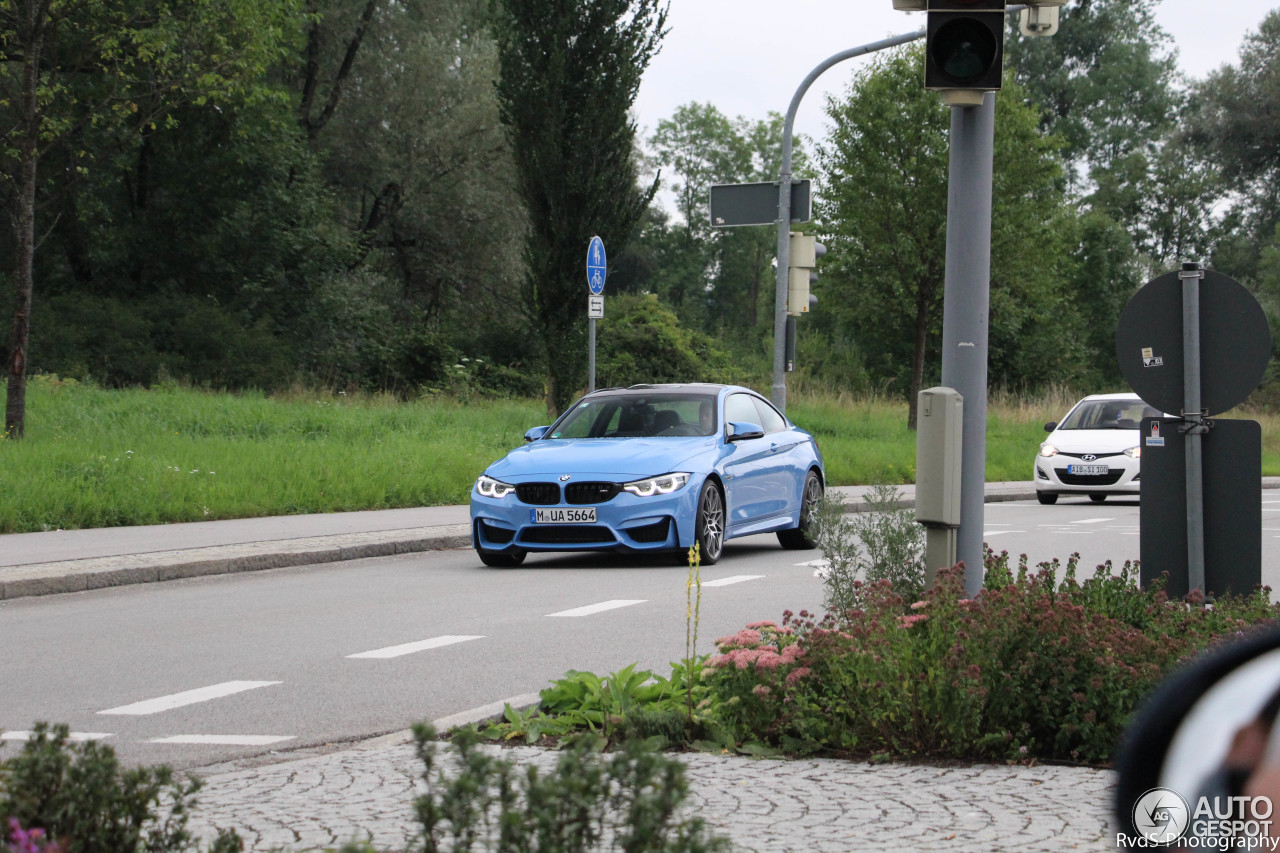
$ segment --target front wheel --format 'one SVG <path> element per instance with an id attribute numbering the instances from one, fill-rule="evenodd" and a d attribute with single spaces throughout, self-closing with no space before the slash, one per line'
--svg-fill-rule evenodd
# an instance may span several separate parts
<path id="1" fill-rule="evenodd" d="M 724 502 L 719 489 L 713 481 L 709 480 L 704 483 L 699 499 L 695 520 L 695 540 L 699 546 L 701 565 L 714 565 L 722 555 L 726 517 Z"/>
<path id="2" fill-rule="evenodd" d="M 1095 503 L 1101 503 L 1105 501 L 1108 495 L 1105 494 L 1090 494 L 1090 500 Z"/>
<path id="3" fill-rule="evenodd" d="M 1057 494 L 1041 492 L 1037 492 L 1037 498 L 1040 504 L 1045 505 L 1052 505 L 1056 503 L 1058 498 Z"/>
<path id="4" fill-rule="evenodd" d="M 527 552 L 520 550 L 515 550 L 504 552 L 497 552 L 477 547 L 477 554 L 483 563 L 487 566 L 498 568 L 513 568 L 522 564 Z"/>
<path id="5" fill-rule="evenodd" d="M 777 538 L 783 548 L 793 550 L 808 550 L 818 546 L 816 518 L 817 507 L 823 495 L 823 486 L 818 476 L 814 471 L 810 471 L 806 478 L 802 495 L 799 521 L 797 527 L 777 532 Z"/>

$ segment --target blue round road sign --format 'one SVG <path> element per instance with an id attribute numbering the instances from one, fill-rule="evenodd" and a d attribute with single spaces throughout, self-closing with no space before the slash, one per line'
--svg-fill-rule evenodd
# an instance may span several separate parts
<path id="1" fill-rule="evenodd" d="M 606 269 L 607 261 L 605 249 L 601 238 L 595 236 L 590 240 L 587 256 L 587 277 L 590 293 L 594 295 L 600 295 L 603 291 L 605 281 L 607 273 Z"/>

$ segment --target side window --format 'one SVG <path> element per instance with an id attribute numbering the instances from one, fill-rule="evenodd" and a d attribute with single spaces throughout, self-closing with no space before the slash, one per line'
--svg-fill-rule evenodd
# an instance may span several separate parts
<path id="1" fill-rule="evenodd" d="M 728 422 L 743 422 L 760 424 L 760 414 L 751 396 L 744 394 L 733 394 L 727 398 L 725 406 L 726 427 Z"/>
<path id="2" fill-rule="evenodd" d="M 761 423 L 766 433 L 778 432 L 787 429 L 786 421 L 769 403 L 759 398 L 753 398 L 761 419 Z"/>

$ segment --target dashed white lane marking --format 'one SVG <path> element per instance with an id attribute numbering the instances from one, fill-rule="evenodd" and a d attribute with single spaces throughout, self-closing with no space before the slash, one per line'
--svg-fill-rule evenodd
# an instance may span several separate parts
<path id="1" fill-rule="evenodd" d="M 763 578 L 766 576 L 760 575 L 740 575 L 709 581 L 703 581 L 700 586 L 707 587 L 720 587 Z"/>
<path id="2" fill-rule="evenodd" d="M 1024 533 L 1027 531 L 1019 530 L 995 530 L 993 531 L 984 531 L 983 536 L 986 537 L 990 537 L 1013 533 Z"/>
<path id="3" fill-rule="evenodd" d="M 398 645 L 349 655 L 347 657 L 353 659 L 388 659 L 458 643 L 474 640 L 483 639 L 483 635 L 478 636 L 470 635 L 445 635 L 431 639 Z"/>
<path id="4" fill-rule="evenodd" d="M 80 742 L 101 740 L 114 736 L 114 733 L 89 732 L 77 732 L 73 731 L 68 733 L 68 740 L 72 742 Z M 0 733 L 0 740 L 9 741 L 25 741 L 34 736 L 34 732 L 29 731 L 6 730 Z"/>
<path id="5" fill-rule="evenodd" d="M 824 558 L 793 564 L 798 567 L 814 567 L 823 568 L 827 566 L 829 562 Z"/>
<path id="6" fill-rule="evenodd" d="M 1114 521 L 1114 518 L 1089 518 L 1074 521 L 1069 523 L 1076 525 L 1099 523 L 1103 522 Z"/>
<path id="7" fill-rule="evenodd" d="M 218 684 L 143 701 L 97 712 L 103 715 L 148 715 L 231 695 L 253 689 L 282 683 L 278 681 L 229 681 Z"/>
<path id="8" fill-rule="evenodd" d="M 610 610 L 643 603 L 648 600 L 610 600 L 594 604 L 549 614 L 548 617 L 582 617 Z"/>
<path id="9" fill-rule="evenodd" d="M 227 745 L 232 746 L 264 746 L 296 738 L 292 736 L 254 735 L 177 735 L 151 739 L 146 742 L 157 744 Z"/>

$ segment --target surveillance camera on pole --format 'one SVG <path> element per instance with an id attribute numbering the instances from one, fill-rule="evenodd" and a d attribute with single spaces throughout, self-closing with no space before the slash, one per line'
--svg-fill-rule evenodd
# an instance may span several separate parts
<path id="1" fill-rule="evenodd" d="M 1020 31 L 1024 36 L 1033 37 L 1046 37 L 1054 35 L 1058 30 L 1060 11 L 1060 7 L 1066 4 L 1066 0 L 1028 0 L 1027 5 L 1020 13 Z"/>

